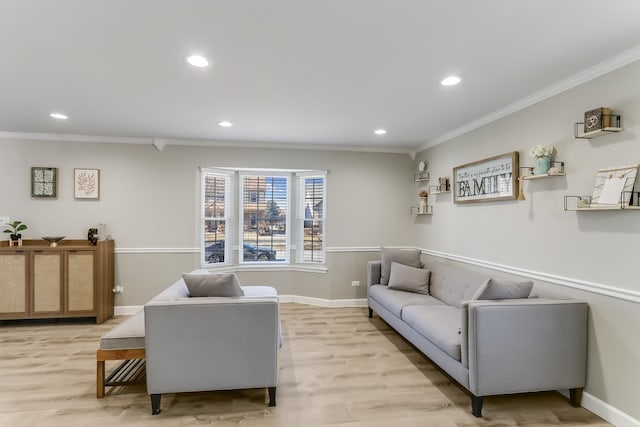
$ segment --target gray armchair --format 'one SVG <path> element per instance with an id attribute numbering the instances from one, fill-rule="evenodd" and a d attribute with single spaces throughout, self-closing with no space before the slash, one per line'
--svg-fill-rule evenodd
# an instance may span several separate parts
<path id="1" fill-rule="evenodd" d="M 277 351 L 279 347 L 279 317 L 277 296 L 272 297 L 206 298 L 154 299 L 145 305 L 147 390 L 150 395 L 153 415 L 160 414 L 161 394 L 168 393 L 255 388 L 267 387 L 269 396 L 269 406 L 276 406 L 277 360 Z"/>

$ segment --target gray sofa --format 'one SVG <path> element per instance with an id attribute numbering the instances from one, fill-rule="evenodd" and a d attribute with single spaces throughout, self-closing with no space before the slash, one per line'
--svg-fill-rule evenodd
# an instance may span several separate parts
<path id="1" fill-rule="evenodd" d="M 161 394 L 169 393 L 258 388 L 267 387 L 269 398 L 269 406 L 276 406 L 277 364 L 277 352 L 282 343 L 279 315 L 279 303 L 276 289 L 268 286 L 240 286 L 245 296 L 225 297 L 192 297 L 182 277 L 146 304 L 143 311 L 133 316 L 102 337 L 100 352 L 134 352 L 142 347 L 142 357 L 146 357 L 146 373 L 147 391 L 151 398 L 152 414 L 160 414 Z M 204 274 L 207 270 L 197 270 L 191 273 Z M 98 381 L 100 384 L 100 360 L 98 366 Z M 101 371 L 104 377 L 104 364 Z"/>
<path id="2" fill-rule="evenodd" d="M 571 405 L 579 406 L 586 376 L 587 304 L 582 302 L 539 297 L 496 300 L 471 300 L 489 280 L 489 275 L 465 269 L 446 262 L 431 262 L 423 268 L 429 270 L 428 291 L 419 293 L 393 289 L 387 284 L 381 284 L 382 261 L 368 262 L 368 295 L 369 317 L 376 313 L 398 332 L 471 393 L 472 414 L 477 417 L 481 416 L 484 397 L 494 395 L 569 389 Z"/>

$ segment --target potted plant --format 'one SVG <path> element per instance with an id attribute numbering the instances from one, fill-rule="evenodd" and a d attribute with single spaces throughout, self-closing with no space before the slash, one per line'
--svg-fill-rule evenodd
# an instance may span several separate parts
<path id="1" fill-rule="evenodd" d="M 10 238 L 12 242 L 20 242 L 22 236 L 20 232 L 25 230 L 28 228 L 26 224 L 22 223 L 22 221 L 15 221 L 4 226 L 8 229 L 4 229 L 4 233 L 10 233 Z"/>
<path id="2" fill-rule="evenodd" d="M 552 156 L 556 154 L 556 150 L 554 146 L 548 145 L 545 146 L 541 145 L 537 145 L 531 149 L 529 153 L 530 157 L 535 160 L 534 172 L 532 172 L 536 175 L 542 175 L 547 173 L 549 169 L 551 164 L 551 160 Z"/>

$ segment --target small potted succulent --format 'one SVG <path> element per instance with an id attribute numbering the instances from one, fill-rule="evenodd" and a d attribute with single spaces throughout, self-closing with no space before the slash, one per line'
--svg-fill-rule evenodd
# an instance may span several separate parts
<path id="1" fill-rule="evenodd" d="M 5 227 L 8 228 L 4 230 L 4 233 L 10 233 L 11 242 L 20 242 L 23 235 L 19 232 L 26 230 L 28 228 L 26 224 L 22 223 L 22 221 L 14 221 L 14 222 L 6 224 Z"/>

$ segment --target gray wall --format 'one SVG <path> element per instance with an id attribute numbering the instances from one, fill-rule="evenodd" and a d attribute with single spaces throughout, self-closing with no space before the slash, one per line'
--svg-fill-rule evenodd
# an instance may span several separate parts
<path id="1" fill-rule="evenodd" d="M 637 399 L 640 394 L 640 342 L 638 338 L 640 290 L 636 263 L 640 252 L 640 211 L 590 212 L 563 212 L 563 195 L 591 194 L 598 168 L 640 163 L 640 62 L 636 62 L 445 143 L 418 153 L 414 166 L 422 159 L 429 160 L 431 176 L 452 175 L 452 167 L 511 151 L 519 151 L 521 165 L 533 165 L 527 151 L 537 144 L 553 144 L 558 150 L 557 159 L 566 161 L 567 176 L 531 181 L 525 184 L 526 201 L 515 201 L 454 205 L 451 193 L 430 197 L 435 211 L 432 217 L 420 217 L 415 226 L 417 246 L 433 251 L 470 259 L 474 262 L 499 264 L 498 268 L 519 270 L 526 275 L 550 275 L 536 282 L 536 287 L 590 302 L 590 320 L 587 392 L 637 419 L 640 415 Z M 622 112 L 624 131 L 591 140 L 573 139 L 573 123 L 582 120 L 584 111 L 606 105 Z"/>
<path id="2" fill-rule="evenodd" d="M 250 284 L 260 283 L 275 285 L 281 293 L 329 299 L 365 298 L 365 261 L 379 256 L 365 249 L 382 245 L 404 245 L 412 239 L 409 212 L 411 197 L 412 162 L 408 154 L 186 146 L 169 146 L 160 152 L 150 145 L 0 140 L 0 159 L 3 165 L 0 169 L 0 215 L 22 220 L 29 225 L 24 238 L 37 238 L 48 235 L 64 235 L 70 238 L 86 238 L 87 228 L 106 222 L 108 232 L 116 242 L 116 282 L 124 286 L 124 293 L 116 296 L 116 305 L 140 305 L 178 278 L 181 273 L 199 267 L 198 255 L 187 250 L 199 246 L 198 224 L 199 216 L 199 166 L 321 169 L 328 170 L 327 222 L 326 245 L 334 249 L 356 248 L 348 252 L 328 252 L 328 273 L 310 273 L 294 271 L 262 272 L 240 272 L 241 281 Z M 31 199 L 29 175 L 31 166 L 59 167 L 60 180 L 59 197 L 55 200 Z M 101 172 L 101 193 L 99 201 L 75 200 L 72 193 L 72 168 L 99 168 Z M 351 280 L 361 280 L 361 288 L 352 288 Z"/>

